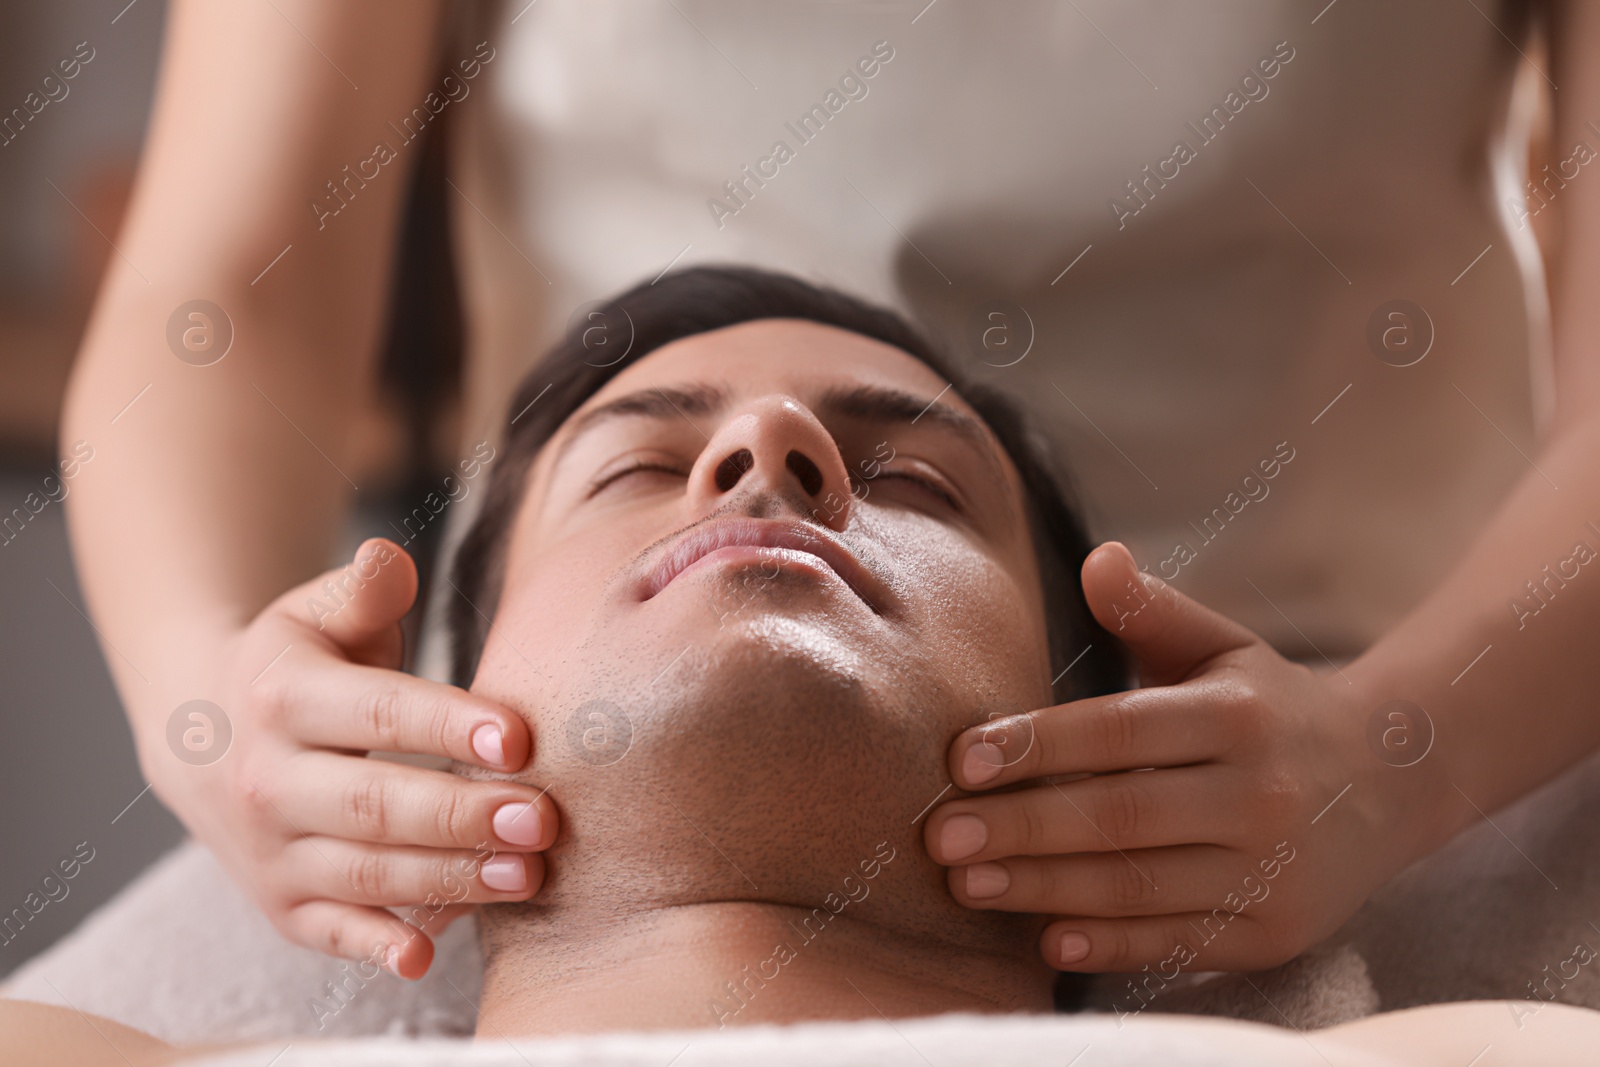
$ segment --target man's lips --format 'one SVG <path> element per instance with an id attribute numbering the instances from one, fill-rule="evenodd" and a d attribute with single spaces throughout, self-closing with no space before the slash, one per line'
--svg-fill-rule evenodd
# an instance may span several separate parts
<path id="1" fill-rule="evenodd" d="M 689 568 L 711 555 L 732 558 L 744 557 L 802 564 L 819 562 L 847 584 L 877 614 L 889 595 L 883 583 L 857 560 L 855 556 L 823 529 L 798 521 L 743 518 L 729 518 L 703 523 L 682 536 L 649 571 L 641 584 L 641 600 L 649 600 Z"/>

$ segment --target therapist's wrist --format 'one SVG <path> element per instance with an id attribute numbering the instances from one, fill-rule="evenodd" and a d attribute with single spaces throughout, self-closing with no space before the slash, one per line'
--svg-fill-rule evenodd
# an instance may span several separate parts
<path id="1" fill-rule="evenodd" d="M 157 757 L 168 748 L 166 739 L 170 721 L 179 707 L 193 700 L 205 700 L 220 704 L 226 701 L 225 667 L 247 626 L 233 621 L 231 617 L 213 616 L 211 621 L 201 626 L 170 627 L 157 642 L 147 642 L 167 652 L 159 661 L 138 664 L 144 672 L 136 674 L 130 670 L 114 672 L 118 692 L 135 741 L 142 766 L 151 755 Z"/>
<path id="2" fill-rule="evenodd" d="M 1410 677 L 1382 669 L 1382 659 L 1367 654 L 1342 667 L 1342 674 L 1354 691 L 1354 720 L 1348 727 L 1363 736 L 1363 758 L 1370 761 L 1368 779 L 1382 794 L 1392 820 L 1390 841 L 1395 873 L 1440 849 L 1473 821 L 1474 814 L 1455 784 L 1461 773 L 1456 764 L 1462 746 L 1447 744 L 1441 736 L 1441 711 Z"/>

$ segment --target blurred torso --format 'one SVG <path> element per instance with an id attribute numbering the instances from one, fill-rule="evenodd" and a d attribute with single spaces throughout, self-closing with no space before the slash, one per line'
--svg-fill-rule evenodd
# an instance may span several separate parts
<path id="1" fill-rule="evenodd" d="M 1352 655 L 1378 637 L 1437 583 L 1527 464 L 1549 388 L 1543 288 L 1531 235 L 1505 204 L 1519 183 L 1494 153 L 1519 56 L 1480 10 L 1445 0 L 1229 3 L 893 3 L 510 2 L 471 34 L 495 48 L 453 144 L 455 182 L 470 204 L 454 203 L 472 357 L 466 411 L 471 441 L 494 436 L 514 384 L 581 306 L 676 265 L 737 260 L 789 271 L 901 308 L 938 329 L 980 379 L 1017 392 L 1066 457 L 1093 535 L 1124 540 L 1142 564 L 1295 654 Z M 1420 363 L 1395 367 L 1369 345 L 1369 319 L 1395 299 L 1424 308 L 1434 338 Z M 893 52 L 868 79 L 855 66 L 880 41 Z M 798 129 L 815 104 L 829 112 L 820 132 Z M 1482 5 L 1515 38 L 1510 14 Z M 782 140 L 793 156 L 765 164 Z"/>

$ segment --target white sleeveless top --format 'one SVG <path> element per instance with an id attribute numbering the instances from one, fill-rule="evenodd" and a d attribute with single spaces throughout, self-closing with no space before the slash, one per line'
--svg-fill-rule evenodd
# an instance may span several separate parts
<path id="1" fill-rule="evenodd" d="M 1093 537 L 1124 540 L 1140 563 L 1297 656 L 1353 656 L 1381 635 L 1440 581 L 1528 465 L 1552 390 L 1543 277 L 1522 207 L 1521 143 L 1503 144 L 1506 114 L 1538 77 L 1489 18 L 1517 38 L 1516 18 L 1501 5 L 1450 0 L 1269 0 L 1241 7 L 1159 0 L 754 4 L 716 0 L 515 0 L 482 13 L 459 58 L 485 39 L 492 49 L 455 130 L 452 192 L 469 325 L 468 442 L 495 436 L 517 381 L 581 305 L 685 264 L 738 261 L 780 269 L 893 306 L 932 326 L 984 380 L 1014 392 L 1063 448 Z"/>

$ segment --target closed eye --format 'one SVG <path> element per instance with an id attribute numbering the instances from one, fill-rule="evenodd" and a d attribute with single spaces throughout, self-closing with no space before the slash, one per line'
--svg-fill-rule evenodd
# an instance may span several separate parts
<path id="1" fill-rule="evenodd" d="M 960 504 L 951 493 L 942 486 L 931 479 L 905 471 L 880 469 L 873 478 L 864 480 L 867 486 L 876 481 L 893 480 L 908 482 L 933 495 L 958 512 L 963 510 Z"/>
<path id="2" fill-rule="evenodd" d="M 684 471 L 664 464 L 640 461 L 601 477 L 592 483 L 584 495 L 587 500 L 619 480 L 632 475 L 648 472 L 655 472 L 680 477 L 688 477 Z"/>

